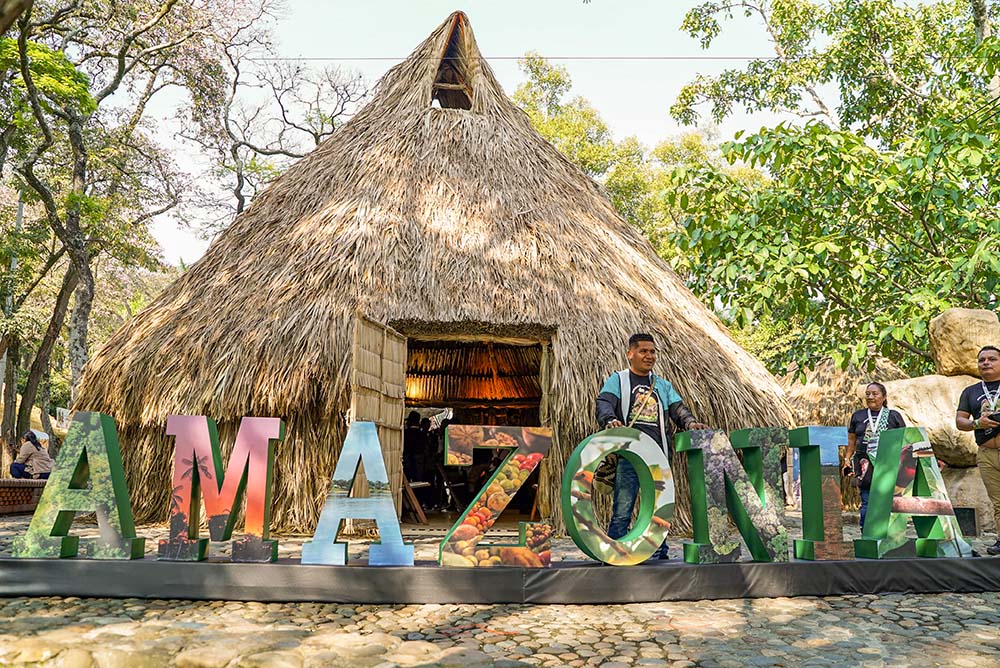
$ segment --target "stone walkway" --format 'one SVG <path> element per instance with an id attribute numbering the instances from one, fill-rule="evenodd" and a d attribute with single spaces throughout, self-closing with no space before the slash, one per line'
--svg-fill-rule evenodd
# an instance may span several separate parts
<path id="1" fill-rule="evenodd" d="M 656 666 L 739 668 L 746 666 L 914 666 L 1000 666 L 1000 594 L 899 595 L 711 601 L 600 606 L 456 605 L 396 605 L 276 604 L 125 599 L 29 598 L 0 599 L 0 665 L 113 668 L 174 666 L 198 668 L 358 666 L 387 668 L 419 666 L 602 666 L 609 668 Z M 26 518 L 0 518 L 0 554 L 9 555 L 10 538 L 26 528 Z M 441 534 L 406 530 L 408 539 L 417 541 L 417 559 L 430 559 Z M 570 541 L 557 538 L 553 559 L 577 559 L 582 557 Z M 282 539 L 281 556 L 296 557 L 303 538 Z M 164 529 L 146 526 L 140 530 L 151 552 Z M 679 554 L 679 540 L 671 551 Z"/>

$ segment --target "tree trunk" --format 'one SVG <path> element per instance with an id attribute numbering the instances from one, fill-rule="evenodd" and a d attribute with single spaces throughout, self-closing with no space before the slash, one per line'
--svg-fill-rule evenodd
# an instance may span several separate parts
<path id="1" fill-rule="evenodd" d="M 3 399 L 3 410 L 2 423 L 0 423 L 0 437 L 9 452 L 16 450 L 17 444 L 15 428 L 17 393 L 17 375 L 19 360 L 19 340 L 15 335 L 11 335 L 7 353 L 7 364 L 5 369 Z"/>
<path id="2" fill-rule="evenodd" d="M 970 0 L 971 7 L 976 36 L 976 43 L 977 45 L 992 36 L 992 27 L 989 18 L 988 4 L 986 0 Z M 1000 99 L 1000 73 L 993 76 L 988 84 L 991 96 L 995 99 Z"/>
<path id="3" fill-rule="evenodd" d="M 976 36 L 976 43 L 979 44 L 985 39 L 991 36 L 991 28 L 988 15 L 987 0 L 970 0 Z"/>
<path id="4" fill-rule="evenodd" d="M 89 279 L 89 284 L 85 282 L 84 277 L 80 277 L 79 285 L 76 289 L 73 309 L 69 325 L 69 334 L 68 351 L 71 369 L 71 405 L 75 402 L 77 390 L 84 367 L 88 360 L 88 349 L 87 345 L 89 321 L 94 295 L 94 286 L 93 277 L 88 264 L 86 279 Z"/>
<path id="5" fill-rule="evenodd" d="M 78 276 L 79 283 L 76 289 L 74 305 L 69 328 L 69 353 L 71 368 L 71 401 L 75 399 L 83 369 L 88 359 L 88 336 L 89 320 L 95 293 L 95 280 L 90 266 L 91 258 L 87 248 L 86 236 L 81 227 L 81 202 L 86 195 L 88 156 L 83 131 L 87 118 L 70 113 L 70 121 L 67 126 L 67 133 L 73 152 L 73 174 L 71 191 L 79 197 L 74 207 L 68 207 L 65 220 L 65 238 L 61 239 Z"/>
<path id="6" fill-rule="evenodd" d="M 49 446 L 50 454 L 54 455 L 56 453 L 54 431 L 50 415 L 51 411 L 51 400 L 50 391 L 51 381 L 50 374 L 51 366 L 48 366 L 44 372 L 41 384 L 38 404 L 40 408 L 42 429 L 50 435 Z"/>
<path id="7" fill-rule="evenodd" d="M 32 5 L 32 0 L 0 0 L 0 33 L 6 32 L 22 13 Z"/>
<path id="8" fill-rule="evenodd" d="M 16 433 L 21 434 L 30 429 L 30 420 L 31 410 L 35 402 L 38 389 L 43 377 L 47 376 L 50 363 L 51 352 L 63 326 L 71 297 L 78 284 L 78 274 L 71 264 L 66 270 L 60 291 L 57 297 L 47 329 L 40 343 L 34 360 L 31 365 L 28 378 L 22 395 L 21 404 L 18 412 L 16 426 Z"/>

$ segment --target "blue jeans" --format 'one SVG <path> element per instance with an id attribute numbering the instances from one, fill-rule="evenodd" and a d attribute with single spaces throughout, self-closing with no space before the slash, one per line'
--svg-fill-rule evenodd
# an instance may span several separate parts
<path id="1" fill-rule="evenodd" d="M 620 457 L 617 465 L 613 496 L 612 515 L 608 530 L 608 537 L 618 540 L 628 532 L 634 506 L 638 496 L 639 486 L 638 476 L 633 466 L 624 457 Z M 652 556 L 651 559 L 663 559 L 668 558 L 668 547 L 665 540 Z"/>
<path id="2" fill-rule="evenodd" d="M 861 502 L 860 509 L 860 526 L 863 530 L 866 514 L 870 491 L 870 489 L 859 489 Z"/>
<path id="3" fill-rule="evenodd" d="M 27 472 L 26 468 L 26 464 L 13 462 L 10 466 L 10 472 L 13 478 L 27 479 L 31 479 L 33 478 L 32 474 Z M 48 479 L 50 474 L 47 471 L 46 473 L 38 474 L 37 479 Z"/>

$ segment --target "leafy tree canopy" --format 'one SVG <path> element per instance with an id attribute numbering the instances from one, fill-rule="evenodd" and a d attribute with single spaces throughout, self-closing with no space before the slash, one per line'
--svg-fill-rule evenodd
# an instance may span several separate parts
<path id="1" fill-rule="evenodd" d="M 776 57 L 713 77 L 698 77 L 684 89 L 672 111 L 680 121 L 694 122 L 702 105 L 718 120 L 740 105 L 752 110 L 786 111 L 808 119 L 804 124 L 784 123 L 722 144 L 724 163 L 761 168 L 766 176 L 758 181 L 735 178 L 718 164 L 707 163 L 675 169 L 668 198 L 681 214 L 682 229 L 674 238 L 689 263 L 704 269 L 689 274 L 692 288 L 709 303 L 722 303 L 742 328 L 773 321 L 801 325 L 799 337 L 771 367 L 795 361 L 805 368 L 830 353 L 842 365 L 863 360 L 870 344 L 914 374 L 929 370 L 927 321 L 952 305 L 997 310 L 1000 236 L 1000 126 L 997 121 L 997 40 L 966 2 L 895 3 L 887 0 L 777 0 L 773 2 L 703 3 L 689 13 L 683 26 L 707 47 L 723 32 L 723 22 L 737 10 L 758 18 L 773 44 Z"/>

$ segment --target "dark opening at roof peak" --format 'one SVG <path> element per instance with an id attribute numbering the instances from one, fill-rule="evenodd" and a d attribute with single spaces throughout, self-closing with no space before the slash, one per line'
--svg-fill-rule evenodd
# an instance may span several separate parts
<path id="1" fill-rule="evenodd" d="M 457 11 L 450 16 L 451 27 L 442 51 L 435 80 L 432 88 L 431 103 L 436 99 L 441 108 L 463 109 L 468 110 L 472 108 L 473 100 L 473 74 L 476 68 L 470 66 L 470 58 L 479 58 L 478 53 L 474 53 L 472 38 L 468 28 L 468 18 L 464 13 Z"/>

